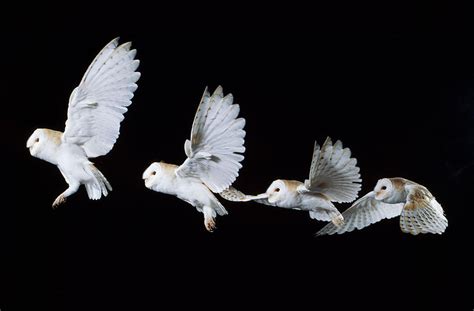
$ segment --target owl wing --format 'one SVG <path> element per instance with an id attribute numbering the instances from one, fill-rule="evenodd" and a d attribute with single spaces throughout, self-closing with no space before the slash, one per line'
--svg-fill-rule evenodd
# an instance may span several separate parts
<path id="1" fill-rule="evenodd" d="M 137 87 L 136 83 L 141 74 L 135 70 L 139 67 L 139 60 L 135 60 L 136 50 L 130 50 L 131 44 L 130 42 L 118 46 L 118 37 L 106 45 L 90 65 L 83 77 L 78 87 L 74 89 L 70 96 L 65 130 L 63 137 L 64 142 L 80 145 L 85 151 L 88 157 L 98 157 L 106 154 L 111 150 L 119 135 L 120 123 L 124 118 L 123 114 L 127 111 L 127 107 L 131 104 L 131 100 Z"/>
<path id="2" fill-rule="evenodd" d="M 268 195 L 265 193 L 254 196 L 245 194 L 233 187 L 230 187 L 220 192 L 219 195 L 223 198 L 229 201 L 237 202 L 241 202 L 256 201 L 257 203 L 274 206 L 274 204 L 269 203 L 267 199 Z"/>
<path id="3" fill-rule="evenodd" d="M 176 174 L 182 177 L 195 177 L 200 179 L 213 192 L 218 193 L 229 187 L 235 180 L 242 165 L 239 163 L 245 158 L 242 154 L 245 150 L 244 144 L 245 130 L 244 132 L 245 119 L 241 118 L 237 118 L 240 110 L 239 105 L 233 103 L 233 97 L 231 93 L 223 97 L 223 88 L 219 86 L 211 96 L 206 88 L 200 103 L 193 123 L 190 140 L 186 140 L 185 145 L 185 152 L 188 157 L 182 165 L 177 169 Z"/>
<path id="4" fill-rule="evenodd" d="M 410 185 L 406 187 L 409 191 L 407 198 L 407 201 L 401 213 L 400 222 L 400 227 L 403 232 L 415 235 L 422 233 L 431 233 L 440 234 L 444 232 L 448 225 L 448 221 L 441 206 L 427 188 L 417 184 L 413 185 Z"/>
<path id="5" fill-rule="evenodd" d="M 355 229 L 361 229 L 366 227 L 383 219 L 389 219 L 400 215 L 401 214 L 404 203 L 392 204 L 388 204 L 375 199 L 375 193 L 372 191 L 367 194 L 353 203 L 353 205 L 342 213 L 344 219 L 344 223 L 338 227 L 332 223 L 329 223 L 318 232 L 317 235 L 323 235 L 327 234 L 331 235 L 336 233 L 340 234 L 353 231 Z"/>
<path id="6" fill-rule="evenodd" d="M 351 157 L 351 152 L 349 148 L 343 148 L 342 142 L 338 140 L 333 146 L 331 139 L 328 137 L 321 148 L 315 141 L 315 143 L 309 178 L 304 182 L 305 190 L 323 194 L 332 201 L 339 202 L 351 202 L 357 198 L 357 195 L 361 188 L 360 181 L 359 167 L 356 166 L 357 160 Z"/>

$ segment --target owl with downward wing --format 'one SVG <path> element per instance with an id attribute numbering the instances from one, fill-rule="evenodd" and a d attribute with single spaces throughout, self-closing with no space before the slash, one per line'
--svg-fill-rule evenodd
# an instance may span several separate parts
<path id="1" fill-rule="evenodd" d="M 104 47 L 89 66 L 80 83 L 70 95 L 66 123 L 64 132 L 47 129 L 36 129 L 28 139 L 26 146 L 29 150 L 31 155 L 56 165 L 66 181 L 69 187 L 57 197 L 53 204 L 53 208 L 65 202 L 66 198 L 78 191 L 80 185 L 84 185 L 90 199 L 95 200 L 107 195 L 112 189 L 108 181 L 89 159 L 105 155 L 111 150 L 119 135 L 120 124 L 135 92 L 140 73 L 136 71 L 139 65 L 139 60 L 135 60 L 136 50 L 131 49 L 131 42 L 118 45 L 118 37 Z"/>
<path id="2" fill-rule="evenodd" d="M 337 226 L 341 225 L 344 221 L 343 217 L 332 202 L 351 202 L 357 198 L 357 195 L 361 187 L 360 170 L 356 165 L 357 162 L 355 158 L 351 158 L 351 153 L 349 148 L 343 148 L 342 141 L 337 141 L 334 145 L 328 136 L 321 148 L 316 142 L 315 144 L 309 177 L 304 183 L 299 181 L 279 179 L 272 182 L 265 193 L 256 196 L 246 195 L 232 187 L 231 187 L 220 193 L 223 198 L 232 201 L 249 201 L 253 200 L 262 204 L 297 210 L 308 211 L 311 218 L 323 221 L 330 221 Z"/>
<path id="3" fill-rule="evenodd" d="M 370 192 L 355 202 L 352 206 L 342 213 L 346 223 L 338 227 L 329 224 L 322 228 L 317 234 L 320 235 L 350 232 L 356 229 L 361 229 L 379 221 L 400 216 L 400 227 L 403 232 L 415 235 L 422 233 L 442 234 L 446 229 L 448 225 L 448 221 L 441 206 L 427 188 L 421 185 L 403 178 L 383 178 L 378 181 L 373 191 Z"/>
<path id="4" fill-rule="evenodd" d="M 229 187 L 235 180 L 241 167 L 240 162 L 245 158 L 242 154 L 245 150 L 244 144 L 245 130 L 244 132 L 245 119 L 238 117 L 240 109 L 239 105 L 233 103 L 233 98 L 231 94 L 224 96 L 222 87 L 219 86 L 212 95 L 206 89 L 197 110 L 192 127 L 190 140 L 185 141 L 184 147 L 187 158 L 180 166 L 159 162 L 152 163 L 143 173 L 143 177 L 146 187 L 157 192 L 173 195 L 193 206 L 204 215 L 204 226 L 211 233 L 215 228 L 215 219 L 217 215 L 226 215 L 227 211 L 214 195 Z"/>

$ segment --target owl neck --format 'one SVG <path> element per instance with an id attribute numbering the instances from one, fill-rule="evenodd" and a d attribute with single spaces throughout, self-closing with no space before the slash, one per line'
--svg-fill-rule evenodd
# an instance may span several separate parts
<path id="1" fill-rule="evenodd" d="M 404 187 L 401 189 L 393 189 L 392 194 L 387 198 L 383 200 L 386 203 L 392 204 L 403 203 L 406 201 L 406 192 L 404 188 Z"/>
<path id="2" fill-rule="evenodd" d="M 59 149 L 61 146 L 61 144 L 49 139 L 48 139 L 43 142 L 42 148 L 39 149 L 34 156 L 38 158 L 53 164 L 56 165 L 58 164 L 58 155 Z"/>
<path id="3" fill-rule="evenodd" d="M 177 190 L 177 177 L 173 169 L 163 169 L 160 174 L 159 178 L 157 178 L 153 187 L 155 191 L 157 191 L 168 194 L 175 195 Z"/>

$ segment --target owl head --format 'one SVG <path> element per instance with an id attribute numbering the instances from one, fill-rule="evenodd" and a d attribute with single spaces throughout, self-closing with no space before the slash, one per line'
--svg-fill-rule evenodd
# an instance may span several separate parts
<path id="1" fill-rule="evenodd" d="M 31 135 L 28 139 L 26 146 L 29 150 L 31 155 L 35 157 L 40 158 L 47 161 L 52 162 L 54 157 L 52 155 L 55 149 L 61 144 L 61 140 L 62 132 L 46 129 L 36 129 Z"/>
<path id="2" fill-rule="evenodd" d="M 275 180 L 271 184 L 266 191 L 268 198 L 269 203 L 273 204 L 284 200 L 288 197 L 289 193 L 288 188 L 286 184 L 283 180 Z"/>
<path id="3" fill-rule="evenodd" d="M 393 192 L 393 185 L 389 178 L 383 178 L 378 181 L 373 191 L 374 191 L 375 195 L 375 199 L 381 201 L 388 198 L 392 196 Z"/>
<path id="4" fill-rule="evenodd" d="M 162 168 L 160 163 L 156 162 L 154 162 L 145 170 L 142 176 L 145 182 L 145 186 L 150 189 L 156 182 L 162 172 Z"/>

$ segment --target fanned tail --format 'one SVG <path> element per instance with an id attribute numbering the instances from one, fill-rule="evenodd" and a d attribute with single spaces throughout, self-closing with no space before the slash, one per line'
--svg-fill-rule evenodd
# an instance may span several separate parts
<path id="1" fill-rule="evenodd" d="M 91 163 L 88 166 L 92 176 L 92 180 L 84 185 L 85 187 L 89 198 L 93 200 L 99 200 L 102 196 L 107 196 L 109 191 L 112 191 L 112 187 L 103 174 Z"/>

